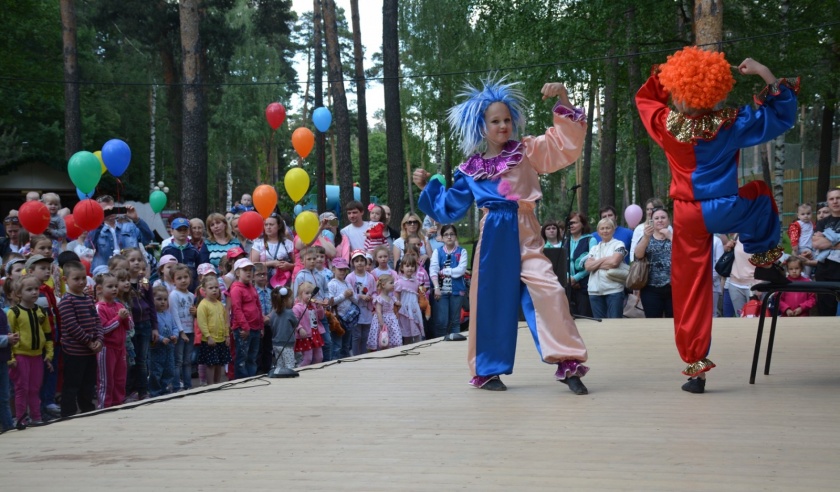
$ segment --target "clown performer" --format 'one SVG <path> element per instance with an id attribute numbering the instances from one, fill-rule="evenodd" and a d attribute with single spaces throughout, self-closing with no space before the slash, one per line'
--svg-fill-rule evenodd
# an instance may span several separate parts
<path id="1" fill-rule="evenodd" d="M 413 181 L 422 190 L 418 208 L 440 223 L 449 224 L 464 216 L 474 201 L 483 212 L 479 240 L 476 246 L 470 295 L 471 314 L 469 324 L 468 361 L 473 376 L 469 384 L 477 388 L 499 391 L 506 389 L 499 376 L 512 374 L 518 330 L 518 309 L 521 305 L 538 351 L 544 362 L 558 365 L 554 378 L 564 383 L 577 395 L 589 393 L 580 378 L 586 374 L 587 350 L 570 313 L 567 298 L 547 259 L 542 253 L 540 226 L 534 213 L 535 203 L 542 197 L 538 173 L 550 173 L 571 165 L 580 155 L 586 129 L 585 112 L 571 107 L 564 84 L 547 82 L 542 89 L 543 99 L 558 97 L 553 113 L 553 125 L 541 136 L 513 139 L 525 126 L 524 97 L 514 83 L 488 79 L 480 90 L 469 85 L 461 95 L 465 100 L 449 110 L 448 121 L 465 155 L 471 155 L 456 171 L 452 188 L 446 190 L 443 177 L 420 169 L 414 171 Z"/>
<path id="2" fill-rule="evenodd" d="M 767 67 L 749 58 L 736 67 L 731 67 L 722 54 L 688 46 L 668 57 L 667 62 L 659 67 L 636 94 L 636 103 L 642 120 L 650 136 L 665 151 L 672 175 L 670 195 L 674 200 L 672 284 L 676 343 L 681 357 L 688 365 L 682 373 L 690 377 L 681 389 L 693 393 L 705 392 L 706 372 L 716 366 L 707 357 L 710 349 L 713 312 L 712 263 L 712 234 L 738 232 L 746 252 L 752 254 L 749 261 L 756 266 L 755 279 L 778 283 L 787 282 L 782 269 L 776 262 L 782 255 L 778 210 L 771 191 L 763 181 L 753 181 L 739 188 L 737 170 L 740 149 L 772 140 L 792 127 L 796 117 L 799 80 L 777 79 Z M 718 109 L 734 85 L 733 68 L 743 75 L 758 75 L 768 84 L 754 99 L 758 109 L 748 106 Z M 669 95 L 675 109 L 668 107 Z"/>

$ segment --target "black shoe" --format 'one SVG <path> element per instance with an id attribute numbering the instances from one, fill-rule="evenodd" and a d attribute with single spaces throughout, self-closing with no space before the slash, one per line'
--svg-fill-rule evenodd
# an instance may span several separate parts
<path id="1" fill-rule="evenodd" d="M 465 337 L 459 333 L 449 333 L 451 334 L 447 334 L 444 338 L 445 341 L 462 341 L 466 340 L 466 337 Z"/>
<path id="2" fill-rule="evenodd" d="M 767 267 L 755 267 L 754 279 L 768 282 L 772 284 L 786 284 L 790 283 L 786 276 L 783 268 L 778 264 L 774 263 Z"/>
<path id="3" fill-rule="evenodd" d="M 571 376 L 565 379 L 559 381 L 566 384 L 573 393 L 577 395 L 584 395 L 588 394 L 588 390 L 581 380 L 579 376 Z"/>
<path id="4" fill-rule="evenodd" d="M 682 386 L 682 390 L 686 391 L 691 393 L 700 394 L 704 393 L 705 389 L 705 379 L 695 378 L 689 378 L 687 382 Z"/>
<path id="5" fill-rule="evenodd" d="M 27 427 L 25 422 L 24 419 L 19 419 L 15 421 L 15 428 L 18 430 L 25 430 Z"/>
<path id="6" fill-rule="evenodd" d="M 488 376 L 484 377 L 480 376 L 475 376 L 467 383 L 476 388 L 492 391 L 504 391 L 507 389 L 498 376 Z"/>

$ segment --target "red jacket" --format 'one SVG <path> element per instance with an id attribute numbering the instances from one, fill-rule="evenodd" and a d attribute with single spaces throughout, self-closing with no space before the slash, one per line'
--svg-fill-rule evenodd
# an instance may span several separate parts
<path id="1" fill-rule="evenodd" d="M 231 329 L 256 330 L 262 330 L 264 326 L 264 322 L 258 294 L 253 284 L 246 285 L 239 281 L 235 281 L 230 285 L 231 313 Z"/>
<path id="2" fill-rule="evenodd" d="M 780 297 L 780 307 L 779 312 L 781 316 L 785 316 L 788 309 L 794 310 L 798 307 L 802 307 L 802 312 L 799 316 L 809 316 L 810 311 L 816 304 L 817 299 L 815 293 L 797 292 L 783 292 Z M 811 282 L 807 277 L 801 276 L 797 278 L 787 278 L 792 282 Z"/>

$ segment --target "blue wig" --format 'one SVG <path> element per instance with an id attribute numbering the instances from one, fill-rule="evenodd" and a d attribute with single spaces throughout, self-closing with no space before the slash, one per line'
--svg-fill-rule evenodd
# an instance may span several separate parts
<path id="1" fill-rule="evenodd" d="M 505 83 L 505 77 L 494 80 L 493 75 L 482 81 L 483 86 L 481 90 L 467 83 L 465 90 L 457 97 L 465 97 L 464 101 L 449 109 L 447 120 L 452 130 L 452 136 L 459 140 L 459 147 L 465 155 L 470 155 L 479 150 L 484 142 L 484 136 L 486 131 L 485 112 L 490 105 L 496 102 L 502 102 L 507 106 L 510 112 L 512 121 L 512 137 L 516 137 L 525 125 L 525 118 L 523 113 L 524 101 L 524 96 L 518 88 L 519 82 Z"/>

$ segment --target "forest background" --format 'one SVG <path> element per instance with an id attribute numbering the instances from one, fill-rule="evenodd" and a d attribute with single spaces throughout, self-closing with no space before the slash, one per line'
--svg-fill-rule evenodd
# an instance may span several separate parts
<path id="1" fill-rule="evenodd" d="M 461 159 L 444 118 L 463 86 L 495 73 L 519 81 L 530 102 L 527 133 L 542 133 L 551 122 L 550 104 L 537 96 L 546 81 L 566 81 L 573 101 L 587 110 L 591 124 L 584 153 L 577 165 L 543 178 L 544 199 L 539 210 L 540 219 L 557 218 L 569 208 L 570 188 L 584 184 L 573 207 L 593 215 L 604 203 L 622 208 L 653 196 L 666 197 L 670 174 L 662 151 L 650 142 L 640 123 L 632 98 L 653 66 L 677 49 L 696 42 L 696 27 L 711 14 L 720 24 L 715 46 L 735 65 L 748 56 L 763 62 L 779 77 L 802 76 L 800 117 L 794 129 L 767 146 L 756 148 L 742 160 L 743 176 L 768 180 L 786 210 L 803 196 L 785 196 L 785 173 L 797 169 L 812 182 L 806 201 L 816 201 L 832 184 L 832 165 L 837 164 L 837 96 L 840 77 L 840 1 L 730 0 L 351 0 L 351 13 L 336 7 L 334 0 L 313 0 L 311 12 L 293 13 L 290 0 L 3 0 L 0 25 L 0 176 L 35 161 L 66 171 L 68 157 L 79 150 L 97 150 L 109 138 L 125 139 L 133 151 L 132 161 L 120 184 L 123 197 L 145 201 L 155 183 L 163 179 L 170 188 L 169 206 L 199 217 L 221 209 L 262 182 L 278 185 L 281 211 L 290 212 L 293 205 L 281 190 L 284 173 L 299 162 L 290 142 L 291 132 L 300 125 L 312 128 L 311 111 L 322 104 L 332 109 L 333 125 L 302 164 L 312 178 L 313 201 L 323 210 L 322 185 L 359 183 L 364 202 L 372 197 L 392 206 L 395 224 L 416 200 L 406 169 L 421 166 L 449 177 Z M 358 17 L 371 9 L 383 11 L 383 45 L 360 46 Z M 730 104 L 746 104 L 763 86 L 757 77 L 737 76 Z M 385 112 L 367 115 L 363 90 L 375 82 L 385 87 Z M 276 100 L 286 105 L 287 121 L 274 133 L 264 119 L 265 106 Z M 295 73 L 292 57 L 305 51 L 308 73 Z M 118 183 L 106 174 L 97 192 L 115 192 Z M 372 51 L 374 63 L 361 66 L 362 50 Z M 341 202 L 347 202 L 349 186 L 343 186 Z M 355 93 L 355 103 L 347 103 L 347 93 Z"/>

